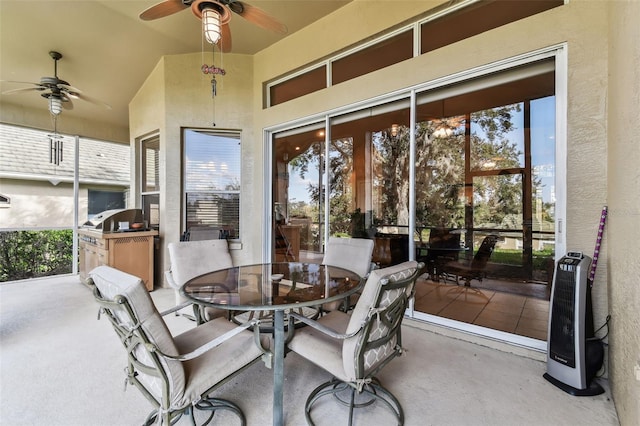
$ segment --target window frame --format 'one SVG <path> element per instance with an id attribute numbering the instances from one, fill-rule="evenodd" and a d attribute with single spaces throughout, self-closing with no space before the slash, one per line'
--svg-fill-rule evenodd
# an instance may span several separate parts
<path id="1" fill-rule="evenodd" d="M 127 191 L 123 191 L 100 189 L 87 188 L 87 220 L 100 213 L 107 210 L 118 209 L 125 209 L 127 206 Z M 105 206 L 96 211 L 92 212 L 91 208 L 92 202 L 97 197 L 105 198 L 109 199 L 110 197 L 117 195 L 122 198 L 121 206 L 115 207 Z M 113 201 L 112 199 L 107 201 Z"/>
<path id="2" fill-rule="evenodd" d="M 187 202 L 189 193 L 232 194 L 237 194 L 238 200 L 237 223 L 237 227 L 234 231 L 236 237 L 226 237 L 230 241 L 240 241 L 242 219 L 242 134 L 241 130 L 208 128 L 185 127 L 181 129 L 181 178 L 181 205 L 181 228 L 182 232 L 188 231 L 188 204 Z M 194 191 L 189 191 L 187 183 L 187 161 L 186 156 L 187 142 L 187 135 L 189 131 L 216 136 L 237 139 L 239 145 L 238 154 L 238 190 L 227 190 L 204 191 L 200 190 Z"/>
<path id="3" fill-rule="evenodd" d="M 566 222 L 567 138 L 566 116 L 567 112 L 568 70 L 567 43 L 561 43 L 448 75 L 391 93 L 322 112 L 296 120 L 292 120 L 263 129 L 265 158 L 273 159 L 273 135 L 325 120 L 325 141 L 327 146 L 331 136 L 331 121 L 341 115 L 352 114 L 399 99 L 406 98 L 411 100 L 411 127 L 415 125 L 417 97 L 419 93 L 443 88 L 458 83 L 465 83 L 484 78 L 489 78 L 493 74 L 508 71 L 549 59 L 554 58 L 555 84 L 555 186 L 556 190 L 555 223 L 555 253 L 564 253 L 566 249 Z M 546 342 L 522 336 L 460 322 L 437 316 L 414 311 L 412 303 L 407 313 L 410 317 L 427 321 L 434 324 L 489 337 L 542 351 L 546 350 Z M 271 160 L 265 168 L 264 193 L 269 206 L 273 202 L 272 186 L 273 166 Z M 263 257 L 267 261 L 272 255 L 270 244 L 273 238 L 274 230 L 267 225 L 263 242 Z M 271 209 L 265 209 L 263 223 L 272 223 L 273 217 Z M 415 198 L 415 173 L 411 173 L 410 198 Z M 415 228 L 415 214 L 410 217 L 409 231 L 412 235 Z M 328 223 L 329 203 L 325 203 L 325 223 Z M 411 133 L 411 148 L 415 153 L 415 135 Z M 329 166 L 328 155 L 325 155 L 325 168 Z M 414 208 L 410 199 L 410 209 Z M 410 250 L 411 259 L 414 255 Z"/>
<path id="4" fill-rule="evenodd" d="M 145 138 L 140 141 L 140 205 L 143 210 L 144 216 L 149 228 L 154 229 L 159 229 L 161 224 L 160 209 L 161 186 L 160 173 L 160 167 L 159 163 L 160 159 L 160 137 L 159 133 L 157 133 Z M 156 183 L 155 191 L 148 191 L 146 186 L 147 166 L 146 143 L 157 143 L 156 154 L 156 162 L 155 166 L 157 170 Z M 147 211 L 146 199 L 152 198 L 157 196 L 157 221 L 151 221 L 151 210 Z"/>

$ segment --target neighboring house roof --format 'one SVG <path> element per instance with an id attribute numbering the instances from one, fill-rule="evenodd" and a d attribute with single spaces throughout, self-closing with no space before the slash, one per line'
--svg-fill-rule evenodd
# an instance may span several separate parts
<path id="1" fill-rule="evenodd" d="M 21 127 L 0 123 L 0 178 L 53 181 L 62 182 L 73 182 L 74 172 L 75 137 L 63 135 L 63 153 L 62 160 L 58 166 L 50 162 L 50 143 L 49 136 L 52 132 Z M 104 185 L 129 186 L 130 182 L 130 146 L 125 144 L 96 140 L 79 137 L 79 182 L 86 184 L 90 183 Z"/>

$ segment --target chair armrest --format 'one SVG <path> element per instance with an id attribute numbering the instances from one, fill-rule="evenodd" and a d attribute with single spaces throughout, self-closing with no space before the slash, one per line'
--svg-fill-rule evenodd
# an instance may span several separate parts
<path id="1" fill-rule="evenodd" d="M 166 315 L 177 311 L 188 306 L 193 305 L 193 302 L 188 301 L 177 305 L 174 307 L 164 311 L 160 313 L 161 317 Z M 165 277 L 168 283 L 173 289 L 177 290 L 180 288 L 173 278 L 171 269 L 170 270 L 165 271 Z"/>
<path id="2" fill-rule="evenodd" d="M 165 316 L 169 314 L 180 310 L 186 307 L 190 306 L 194 304 L 194 302 L 188 301 L 187 301 L 183 303 L 161 312 L 160 311 L 160 315 L 164 317 Z"/>
<path id="3" fill-rule="evenodd" d="M 360 333 L 363 328 L 361 325 L 355 332 L 346 334 L 338 332 L 314 320 L 308 318 L 302 315 L 292 312 L 291 311 L 288 315 L 290 319 L 293 318 L 333 338 L 342 340 L 350 338 L 355 336 Z M 296 327 L 288 327 L 289 331 Z"/>
<path id="4" fill-rule="evenodd" d="M 214 339 L 186 354 L 175 355 L 169 355 L 162 352 L 152 343 L 147 343 L 145 345 L 149 351 L 161 355 L 162 357 L 180 361 L 187 361 L 195 358 L 218 346 L 249 328 L 258 325 L 259 321 L 255 320 L 238 326 L 233 329 Z"/>
<path id="5" fill-rule="evenodd" d="M 160 313 L 162 317 L 168 314 L 175 312 L 181 309 L 192 305 L 196 305 L 195 308 L 199 310 L 202 306 L 192 301 L 186 301 L 174 307 Z M 177 291 L 182 287 L 178 285 L 173 278 L 171 270 L 165 271 L 165 276 L 168 283 L 171 287 Z M 216 284 L 215 287 L 220 287 L 224 289 L 228 294 L 229 292 L 227 287 L 223 284 Z M 203 321 L 197 321 L 200 323 Z"/>
<path id="6" fill-rule="evenodd" d="M 165 277 L 170 286 L 175 289 L 179 289 L 180 285 L 179 287 L 178 285 L 173 278 L 171 270 L 167 270 L 166 272 L 165 270 Z"/>

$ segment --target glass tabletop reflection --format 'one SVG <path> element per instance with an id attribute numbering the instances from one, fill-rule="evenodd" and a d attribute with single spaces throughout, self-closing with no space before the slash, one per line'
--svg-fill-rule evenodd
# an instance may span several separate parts
<path id="1" fill-rule="evenodd" d="M 359 289 L 363 283 L 361 277 L 351 271 L 340 268 L 310 263 L 292 262 L 280 262 L 239 266 L 204 274 L 189 280 L 181 289 L 182 294 L 197 303 L 219 308 L 259 310 L 277 310 L 295 307 L 312 306 L 345 298 Z"/>

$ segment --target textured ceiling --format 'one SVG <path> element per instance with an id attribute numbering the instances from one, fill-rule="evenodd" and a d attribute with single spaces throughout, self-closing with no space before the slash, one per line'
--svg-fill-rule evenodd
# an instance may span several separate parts
<path id="1" fill-rule="evenodd" d="M 171 16 L 152 21 L 143 21 L 138 18 L 140 12 L 160 1 L 49 0 L 45 1 L 0 0 L 0 92 L 31 86 L 7 81 L 39 82 L 41 77 L 54 75 L 54 62 L 47 52 L 54 50 L 64 54 L 58 65 L 58 76 L 89 97 L 101 100 L 112 106 L 110 110 L 79 100 L 75 100 L 73 110 L 61 113 L 77 117 L 96 119 L 96 114 L 100 114 L 98 121 L 128 127 L 128 104 L 162 56 L 203 51 L 201 25 L 188 8 Z M 253 54 L 347 4 L 351 0 L 249 0 L 249 4 L 260 8 L 284 23 L 288 29 L 288 34 L 283 36 L 262 29 L 234 14 L 230 22 L 233 44 L 232 53 Z M 15 104 L 31 108 L 47 110 L 47 102 L 36 90 L 0 96 L 0 104 Z"/>

